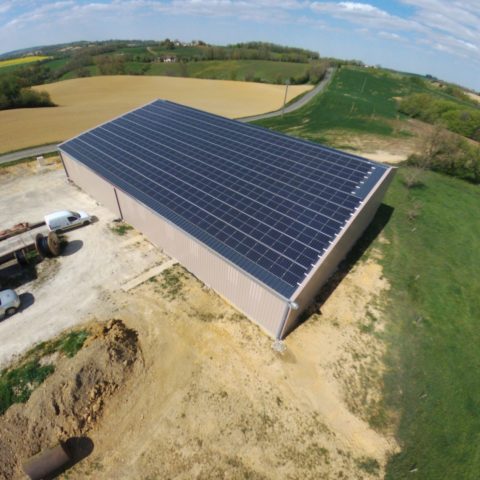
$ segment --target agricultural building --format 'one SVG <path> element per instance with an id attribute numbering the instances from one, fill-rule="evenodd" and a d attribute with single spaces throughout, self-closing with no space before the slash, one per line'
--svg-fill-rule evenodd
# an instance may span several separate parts
<path id="1" fill-rule="evenodd" d="M 276 339 L 283 338 L 294 328 L 301 312 L 306 308 L 371 221 L 393 176 L 393 168 L 316 144 L 163 100 L 158 100 L 86 132 L 59 146 L 67 176 L 79 186 L 140 231 L 205 283 L 225 298 Z"/>

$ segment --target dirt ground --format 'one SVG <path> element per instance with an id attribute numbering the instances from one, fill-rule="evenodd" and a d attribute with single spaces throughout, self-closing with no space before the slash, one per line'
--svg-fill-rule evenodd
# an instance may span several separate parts
<path id="1" fill-rule="evenodd" d="M 465 92 L 470 98 L 480 103 L 480 95 L 470 92 Z"/>
<path id="2" fill-rule="evenodd" d="M 0 366 L 9 361 L 12 356 L 25 350 L 34 343 L 48 339 L 65 329 L 86 320 L 89 316 L 111 311 L 108 296 L 108 292 L 121 286 L 153 265 L 165 262 L 168 258 L 138 234 L 120 237 L 108 228 L 115 216 L 110 211 L 99 205 L 89 196 L 67 182 L 62 168 L 58 163 L 37 173 L 36 162 L 0 169 L 0 229 L 25 221 L 33 222 L 42 220 L 45 214 L 64 209 L 83 210 L 97 217 L 98 221 L 88 226 L 68 232 L 67 237 L 70 243 L 60 257 L 43 261 L 38 267 L 38 279 L 17 288 L 17 292 L 28 299 L 22 311 L 4 321 L 0 321 Z"/>
<path id="3" fill-rule="evenodd" d="M 0 153 L 64 140 L 137 107 L 159 98 L 174 101 L 231 118 L 236 118 L 278 110 L 283 105 L 285 86 L 246 82 L 146 76 L 101 76 L 88 78 L 75 79 L 34 87 L 37 89 L 49 92 L 52 100 L 59 106 L 48 108 L 14 109 L 0 112 Z M 289 86 L 287 101 L 312 88 L 311 84 Z"/>
<path id="4" fill-rule="evenodd" d="M 75 324 L 118 318 L 137 333 L 141 359 L 133 373 L 104 405 L 103 414 L 87 433 L 94 443 L 93 453 L 68 472 L 63 478 L 174 479 L 365 479 L 382 478 L 386 460 L 398 447 L 391 432 L 394 420 L 379 422 L 382 415 L 381 400 L 384 346 L 380 335 L 382 328 L 382 299 L 390 287 L 382 275 L 377 252 L 372 252 L 366 261 L 360 262 L 343 278 L 325 302 L 312 310 L 310 318 L 286 339 L 286 353 L 275 353 L 269 337 L 178 265 L 126 292 L 120 286 L 167 258 L 133 230 L 124 238 L 112 233 L 107 226 L 111 218 L 106 210 L 65 181 L 59 169 L 37 173 L 26 166 L 0 178 L 2 199 L 11 198 L 16 210 L 11 220 L 25 220 L 25 211 L 35 218 L 46 208 L 83 208 L 99 216 L 99 222 L 71 233 L 73 239 L 83 241 L 82 248 L 60 259 L 48 278 L 23 286 L 35 295 L 35 304 L 0 324 L 0 354 L 3 361 L 36 342 Z M 8 210 L 2 200 L 2 223 Z"/>
<path id="5" fill-rule="evenodd" d="M 112 320 L 102 326 L 95 324 L 89 327 L 90 336 L 74 361 L 70 361 L 65 355 L 59 356 L 57 351 L 54 355 L 47 355 L 41 358 L 42 365 L 50 364 L 55 366 L 55 373 L 45 382 L 35 390 L 25 405 L 19 404 L 13 405 L 0 419 L 0 479 L 9 480 L 15 477 L 22 478 L 21 465 L 29 458 L 45 448 L 58 445 L 59 441 L 66 442 L 69 447 L 73 439 L 89 439 L 83 435 L 90 430 L 102 413 L 105 403 L 124 383 L 131 374 L 138 359 L 138 346 L 136 333 L 126 328 L 120 320 Z M 75 457 L 77 452 L 70 450 Z"/>
<path id="6" fill-rule="evenodd" d="M 327 132 L 326 136 L 331 143 L 348 152 L 379 162 L 394 165 L 405 161 L 411 154 L 420 150 L 425 142 L 425 138 L 429 136 L 434 128 L 433 126 L 414 119 L 409 119 L 405 121 L 391 121 L 393 128 L 404 133 L 396 136 L 383 137 L 378 135 L 358 134 L 338 130 Z"/>

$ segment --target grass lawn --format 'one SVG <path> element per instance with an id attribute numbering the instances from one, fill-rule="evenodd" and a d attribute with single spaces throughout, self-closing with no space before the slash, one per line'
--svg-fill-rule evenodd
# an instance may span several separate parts
<path id="1" fill-rule="evenodd" d="M 343 67 L 336 74 L 327 91 L 317 97 L 302 108 L 280 119 L 276 118 L 259 121 L 260 125 L 314 140 L 325 141 L 324 133 L 330 130 L 340 130 L 388 136 L 395 133 L 391 120 L 408 118 L 398 112 L 396 99 L 413 93 L 429 93 L 441 97 L 445 97 L 444 93 L 415 77 L 403 75 L 376 69 L 369 69 L 350 67 Z M 454 97 L 448 96 L 451 101 L 461 102 Z"/>
<path id="2" fill-rule="evenodd" d="M 425 174 L 424 187 L 408 190 L 401 182 L 402 172 L 401 168 L 384 202 L 396 208 L 385 232 L 390 243 L 384 247 L 384 272 L 391 284 L 387 313 L 390 320 L 387 331 L 389 372 L 387 376 L 387 403 L 402 413 L 398 435 L 403 445 L 402 453 L 392 458 L 389 465 L 387 479 L 394 480 L 412 477 L 411 470 L 418 469 L 418 478 L 431 479 L 477 479 L 480 467 L 480 330 L 478 322 L 480 307 L 480 278 L 477 271 L 480 261 L 480 218 L 477 211 L 480 201 L 480 188 L 452 178 L 432 173 Z M 407 214 L 415 203 L 420 205 L 420 216 L 414 221 L 409 220 Z"/>
<path id="3" fill-rule="evenodd" d="M 229 80 L 236 80 L 259 79 L 264 82 L 273 83 L 283 83 L 291 77 L 300 77 L 309 69 L 309 64 L 286 62 L 281 62 L 257 60 L 213 60 L 211 61 L 204 61 L 190 62 L 185 64 L 179 63 L 152 63 L 147 73 L 149 75 L 166 75 Z"/>
<path id="4" fill-rule="evenodd" d="M 322 133 L 333 129 L 352 130 L 358 132 L 385 135 L 392 134 L 393 128 L 386 120 L 399 118 L 394 97 L 403 95 L 405 90 L 404 82 L 393 75 L 364 69 L 348 68 L 342 68 L 336 74 L 327 91 L 317 97 L 302 108 L 282 118 L 268 119 L 258 122 L 261 126 L 272 127 L 284 132 L 291 133 L 311 139 L 322 139 Z"/>
<path id="5" fill-rule="evenodd" d="M 123 53 L 133 55 L 148 55 L 149 53 L 146 46 L 137 46 L 133 47 L 129 47 L 121 48 L 116 50 L 115 53 Z"/>
<path id="6" fill-rule="evenodd" d="M 84 68 L 89 72 L 89 76 L 99 76 L 100 74 L 99 69 L 97 65 L 90 65 Z M 77 71 L 73 70 L 67 72 L 59 79 L 62 80 L 67 80 L 71 79 L 78 78 Z"/>
<path id="7" fill-rule="evenodd" d="M 15 403 L 25 403 L 29 398 L 34 389 L 38 387 L 47 377 L 53 373 L 55 369 L 54 365 L 50 364 L 42 365 L 42 359 L 57 352 L 70 358 L 74 356 L 82 347 L 89 334 L 86 330 L 79 330 L 63 334 L 54 340 L 40 343 L 29 351 L 16 363 L 14 367 L 0 371 L 0 415 L 2 415 L 9 407 Z"/>
<path id="8" fill-rule="evenodd" d="M 182 47 L 178 47 L 172 50 L 165 48 L 152 46 L 150 49 L 151 52 L 155 52 L 156 55 L 161 56 L 174 56 L 180 58 L 188 57 L 188 58 L 197 56 L 202 55 L 208 50 L 208 47 L 198 46 Z"/>
<path id="9" fill-rule="evenodd" d="M 49 61 L 44 63 L 43 66 L 50 68 L 51 70 L 55 70 L 62 67 L 69 62 L 70 59 L 67 57 L 63 57 L 65 58 L 61 58 L 53 59 Z"/>
<path id="10" fill-rule="evenodd" d="M 402 447 L 401 453 L 390 459 L 387 470 L 387 480 L 419 478 L 423 480 L 450 479 L 472 480 L 479 478 L 480 466 L 480 330 L 479 322 L 480 302 L 480 277 L 478 273 L 480 262 L 480 188 L 462 181 L 431 172 L 423 173 L 423 185 L 408 189 L 401 180 L 408 167 L 400 167 L 384 201 L 395 210 L 383 231 L 388 243 L 375 240 L 373 246 L 383 251 L 384 274 L 391 285 L 385 308 L 387 323 L 383 337 L 388 347 L 386 362 L 388 367 L 385 379 L 385 406 L 398 412 L 400 420 L 397 437 Z M 342 69 L 327 92 L 296 112 L 259 123 L 277 130 L 291 132 L 307 138 L 321 138 L 322 131 L 335 127 L 383 134 L 389 132 L 384 120 L 397 116 L 393 97 L 413 89 L 411 85 L 402 86 L 400 80 L 393 75 L 384 78 L 370 71 L 351 69 Z"/>

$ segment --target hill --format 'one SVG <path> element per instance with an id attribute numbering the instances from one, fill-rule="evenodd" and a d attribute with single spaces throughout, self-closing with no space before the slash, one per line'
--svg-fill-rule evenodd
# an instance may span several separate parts
<path id="1" fill-rule="evenodd" d="M 34 87 L 35 90 L 46 91 L 58 107 L 22 109 L 0 111 L 0 122 L 3 126 L 0 132 L 0 153 L 63 140 L 127 111 L 158 98 L 163 98 L 182 103 L 229 117 L 241 117 L 276 110 L 282 106 L 285 92 L 285 86 L 243 82 L 162 77 L 114 76 L 104 76 L 70 80 Z M 289 87 L 289 100 L 310 89 L 309 85 Z"/>
<path id="2" fill-rule="evenodd" d="M 452 128 L 452 131 L 461 132 L 459 124 L 471 124 L 476 111 L 480 113 L 479 106 L 474 99 L 467 98 L 456 89 L 439 88 L 438 83 L 414 75 L 402 74 L 375 68 L 363 68 L 346 66 L 339 69 L 328 89 L 321 95 L 316 97 L 304 107 L 281 119 L 267 119 L 258 123 L 263 126 L 276 128 L 283 132 L 330 144 L 347 150 L 374 153 L 378 150 L 401 154 L 404 158 L 420 149 L 432 128 L 425 123 L 414 120 L 414 118 L 424 118 L 420 115 L 407 115 L 407 110 L 401 107 L 418 95 L 426 96 L 435 103 L 452 105 L 456 112 L 464 112 L 465 116 L 459 115 L 455 117 L 456 122 L 451 124 L 442 122 L 442 117 L 429 116 L 430 123 Z"/>
<path id="3" fill-rule="evenodd" d="M 23 79 L 26 86 L 73 78 L 97 75 L 126 74 L 137 75 L 147 75 L 192 76 L 199 78 L 213 78 L 274 83 L 306 83 L 320 80 L 318 67 L 319 57 L 318 53 L 303 49 L 260 42 L 253 42 L 222 46 L 210 45 L 201 41 L 187 42 L 166 39 L 162 41 L 126 41 L 80 42 L 36 48 L 19 53 L 15 52 L 16 57 L 6 54 L 2 57 L 21 60 L 26 54 L 45 55 L 50 58 L 30 68 L 17 67 L 6 70 L 0 67 L 0 76 L 7 73 L 15 75 Z"/>

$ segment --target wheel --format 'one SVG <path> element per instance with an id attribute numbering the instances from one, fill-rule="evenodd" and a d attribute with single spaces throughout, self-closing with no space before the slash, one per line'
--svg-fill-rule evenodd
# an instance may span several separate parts
<path id="1" fill-rule="evenodd" d="M 83 222 L 83 225 L 86 226 L 90 224 L 90 222 L 91 221 L 87 220 Z"/>
<path id="2" fill-rule="evenodd" d="M 6 315 L 9 316 L 10 316 L 16 313 L 17 309 L 15 307 L 11 307 L 6 310 Z"/>

